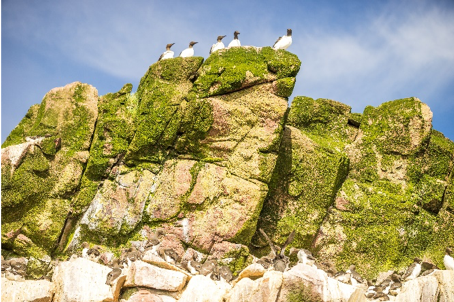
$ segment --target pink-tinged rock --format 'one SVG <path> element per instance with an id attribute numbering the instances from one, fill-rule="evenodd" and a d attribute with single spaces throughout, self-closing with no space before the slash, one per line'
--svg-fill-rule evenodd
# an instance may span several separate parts
<path id="1" fill-rule="evenodd" d="M 274 302 L 277 298 L 282 285 L 283 277 L 282 272 L 272 271 L 267 271 L 262 277 L 254 281 L 249 278 L 244 278 L 239 281 L 234 287 L 229 294 L 226 300 L 230 302 Z"/>
<path id="2" fill-rule="evenodd" d="M 119 233 L 126 234 L 132 231 L 142 219 L 142 215 L 148 195 L 154 184 L 155 175 L 147 170 L 140 171 L 135 171 L 117 176 L 115 180 L 106 180 L 103 186 L 98 192 L 81 220 L 81 224 L 87 226 L 90 231 L 98 235 L 112 236 Z"/>
<path id="3" fill-rule="evenodd" d="M 153 294 L 146 290 L 142 289 L 136 293 L 131 296 L 127 301 L 128 302 L 163 302 L 162 298 L 159 295 Z"/>
<path id="4" fill-rule="evenodd" d="M 169 160 L 164 165 L 163 170 L 157 177 L 149 198 L 149 204 L 145 210 L 149 216 L 151 221 L 160 220 L 165 220 L 177 215 L 180 210 L 181 197 L 190 189 L 192 178 L 191 169 L 196 162 L 191 160 Z"/>
<path id="5" fill-rule="evenodd" d="M 134 287 L 138 286 L 174 292 L 179 291 L 184 287 L 188 279 L 188 275 L 177 271 L 160 268 L 149 264 L 139 260 L 140 261 L 133 262 L 127 273 L 127 277 L 124 286 L 127 287 Z"/>
<path id="6" fill-rule="evenodd" d="M 159 256 L 155 254 L 154 250 L 149 250 L 143 253 L 142 260 L 143 261 L 152 265 L 165 269 L 180 272 L 188 276 L 188 278 L 192 278 L 190 274 L 184 270 L 170 263 L 169 263 Z"/>
<path id="7" fill-rule="evenodd" d="M 293 293 L 304 287 L 324 301 L 332 301 L 347 302 L 358 287 L 343 283 L 329 277 L 325 272 L 314 267 L 299 263 L 291 269 L 283 274 L 283 283 L 281 291 L 279 295 L 278 302 L 283 302 Z"/>
<path id="8" fill-rule="evenodd" d="M 216 198 L 220 196 L 223 192 L 221 185 L 223 180 L 226 176 L 227 172 L 226 168 L 211 164 L 206 163 L 198 173 L 196 183 L 188 199 L 188 202 L 194 204 L 201 204 L 205 202 L 205 199 L 208 203 L 212 202 Z"/>
<path id="9" fill-rule="evenodd" d="M 255 181 L 249 181 L 239 177 L 226 173 L 226 176 L 218 187 L 215 186 L 211 189 L 218 192 L 210 192 L 205 195 L 218 196 L 214 201 L 202 210 L 190 213 L 187 217 L 186 230 L 183 225 L 184 235 L 181 239 L 205 251 L 210 251 L 213 245 L 227 240 L 239 243 L 247 244 L 254 233 L 257 219 L 264 199 L 267 191 L 267 186 L 261 182 Z"/>
<path id="10" fill-rule="evenodd" d="M 10 281 L 5 278 L 1 278 L 1 301 L 10 302 L 51 302 L 54 293 L 53 284 L 46 280 L 37 280 L 15 281 Z"/>
<path id="11" fill-rule="evenodd" d="M 224 301 L 224 297 L 231 288 L 231 287 L 228 283 L 221 281 L 213 281 L 208 277 L 201 275 L 195 275 L 189 282 L 187 287 L 178 301 L 181 302 L 220 302 Z"/>
<path id="12" fill-rule="evenodd" d="M 55 269 L 53 277 L 53 282 L 55 286 L 55 296 L 53 302 L 90 302 L 113 301 L 113 294 L 111 290 L 111 287 L 105 284 L 108 274 L 112 269 L 84 258 L 78 258 L 71 261 L 61 262 Z"/>
<path id="13" fill-rule="evenodd" d="M 454 301 L 454 271 L 442 270 L 436 270 L 433 274 L 417 278 L 403 283 L 400 293 L 396 296 L 396 301 L 401 302 L 446 302 Z"/>
<path id="14" fill-rule="evenodd" d="M 229 242 L 228 241 L 224 241 L 220 243 L 215 243 L 211 249 L 210 252 L 211 257 L 215 259 L 221 259 L 225 258 L 225 255 L 228 254 L 234 253 L 239 251 L 242 249 L 243 245 Z"/>
<path id="15" fill-rule="evenodd" d="M 254 278 L 254 279 L 262 277 L 265 274 L 266 270 L 262 265 L 257 263 L 253 263 L 245 268 L 238 276 L 238 277 L 234 282 L 235 284 L 239 282 L 241 280 L 245 278 Z"/>

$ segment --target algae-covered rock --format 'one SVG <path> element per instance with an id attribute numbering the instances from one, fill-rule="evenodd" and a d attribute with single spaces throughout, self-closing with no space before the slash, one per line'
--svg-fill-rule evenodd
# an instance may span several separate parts
<path id="1" fill-rule="evenodd" d="M 284 82 L 281 81 L 277 83 L 277 94 L 284 97 L 290 95 L 295 82 L 294 79 L 300 68 L 301 63 L 295 54 L 282 50 L 275 51 L 270 47 L 258 48 L 250 47 L 224 49 L 214 53 L 207 59 L 198 72 L 198 77 L 194 84 L 194 89 L 200 97 L 205 97 L 229 93 L 262 83 L 272 82 L 284 78 L 290 78 Z"/>
<path id="2" fill-rule="evenodd" d="M 75 82 L 64 87 L 51 90 L 44 98 L 36 116 L 26 117 L 30 123 L 21 123 L 22 133 L 13 139 L 16 132 L 12 132 L 10 141 L 26 139 L 24 143 L 17 145 L 10 145 L 2 150 L 2 242 L 11 249 L 23 255 L 32 255 L 38 259 L 44 253 L 50 253 L 56 246 L 70 208 L 70 202 L 69 198 L 79 184 L 84 164 L 74 159 L 74 154 L 89 150 L 92 135 L 97 116 L 97 103 L 98 99 L 96 89 L 86 84 Z"/>

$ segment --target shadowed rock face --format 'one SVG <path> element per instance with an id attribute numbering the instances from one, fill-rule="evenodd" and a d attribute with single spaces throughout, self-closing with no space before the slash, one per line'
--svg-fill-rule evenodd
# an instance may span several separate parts
<path id="1" fill-rule="evenodd" d="M 359 273 L 371 276 L 380 271 L 404 267 L 416 256 L 426 256 L 441 268 L 444 246 L 454 244 L 453 143 L 432 128 L 432 114 L 428 106 L 415 98 L 402 99 L 366 108 L 363 114 L 352 113 L 349 106 L 332 100 L 295 97 L 289 109 L 287 97 L 291 95 L 301 63 L 295 55 L 283 50 L 274 51 L 270 48 L 237 47 L 217 51 L 204 62 L 202 57 L 178 58 L 160 61 L 150 66 L 134 94 L 130 83 L 119 91 L 99 97 L 95 88 L 86 84 L 76 83 L 51 90 L 39 105 L 33 105 L 2 146 L 2 247 L 6 251 L 39 259 L 53 253 L 80 250 L 83 241 L 100 245 L 106 250 L 120 253 L 120 246 L 142 241 L 152 232 L 162 241 L 169 241 L 181 257 L 188 246 L 219 259 L 227 257 L 230 269 L 236 274 L 251 261 L 247 245 L 259 254 L 267 254 L 266 243 L 256 231 L 258 225 L 280 246 L 294 229 L 293 247 L 310 249 L 319 260 L 332 260 L 340 270 L 355 262 Z M 164 234 L 156 235 L 159 228 Z"/>

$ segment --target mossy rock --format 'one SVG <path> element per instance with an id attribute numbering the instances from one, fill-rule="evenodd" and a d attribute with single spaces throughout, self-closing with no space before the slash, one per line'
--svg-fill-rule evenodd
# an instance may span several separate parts
<path id="1" fill-rule="evenodd" d="M 198 72 L 198 77 L 194 84 L 194 90 L 200 98 L 228 93 L 262 83 L 269 82 L 285 78 L 292 78 L 296 76 L 300 68 L 301 63 L 296 55 L 283 50 L 276 51 L 269 47 L 262 48 L 248 47 L 236 47 L 217 51 L 211 55 L 203 64 Z M 289 79 L 278 83 L 278 93 L 285 95 L 289 95 L 293 89 L 294 83 L 294 79 Z"/>
<path id="2" fill-rule="evenodd" d="M 8 136 L 5 141 L 0 148 L 4 148 L 12 145 L 16 145 L 25 142 L 26 135 L 27 137 L 31 129 L 35 123 L 38 113 L 40 107 L 39 103 L 31 106 L 24 117 L 16 127 L 12 131 Z"/>

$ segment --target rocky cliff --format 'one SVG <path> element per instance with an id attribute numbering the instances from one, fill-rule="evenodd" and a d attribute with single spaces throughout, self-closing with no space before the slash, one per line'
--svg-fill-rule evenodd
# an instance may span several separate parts
<path id="1" fill-rule="evenodd" d="M 2 257 L 24 256 L 28 258 L 27 275 L 32 279 L 52 274 L 51 259 L 65 260 L 70 255 L 81 252 L 84 241 L 107 254 L 120 256 L 124 249 L 134 246 L 140 250 L 152 239 L 159 239 L 160 248 L 171 249 L 181 260 L 190 250 L 227 265 L 235 277 L 257 257 L 265 255 L 271 250 L 259 228 L 268 235 L 275 245 L 282 245 L 293 231 L 294 238 L 289 247 L 309 249 L 321 265 L 344 271 L 352 263 L 363 276 L 373 278 L 383 271 L 405 269 L 416 255 L 443 268 L 444 247 L 454 245 L 454 182 L 452 174 L 454 159 L 454 143 L 432 128 L 432 113 L 427 105 L 414 97 L 387 102 L 375 108 L 368 105 L 362 114 L 352 113 L 349 106 L 332 100 L 295 97 L 288 109 L 288 98 L 292 93 L 301 61 L 288 51 L 265 48 L 242 47 L 218 51 L 205 60 L 199 57 L 164 60 L 151 65 L 133 94 L 131 84 L 127 84 L 118 92 L 99 96 L 95 87 L 77 82 L 49 91 L 39 105 L 34 105 L 2 145 Z"/>

